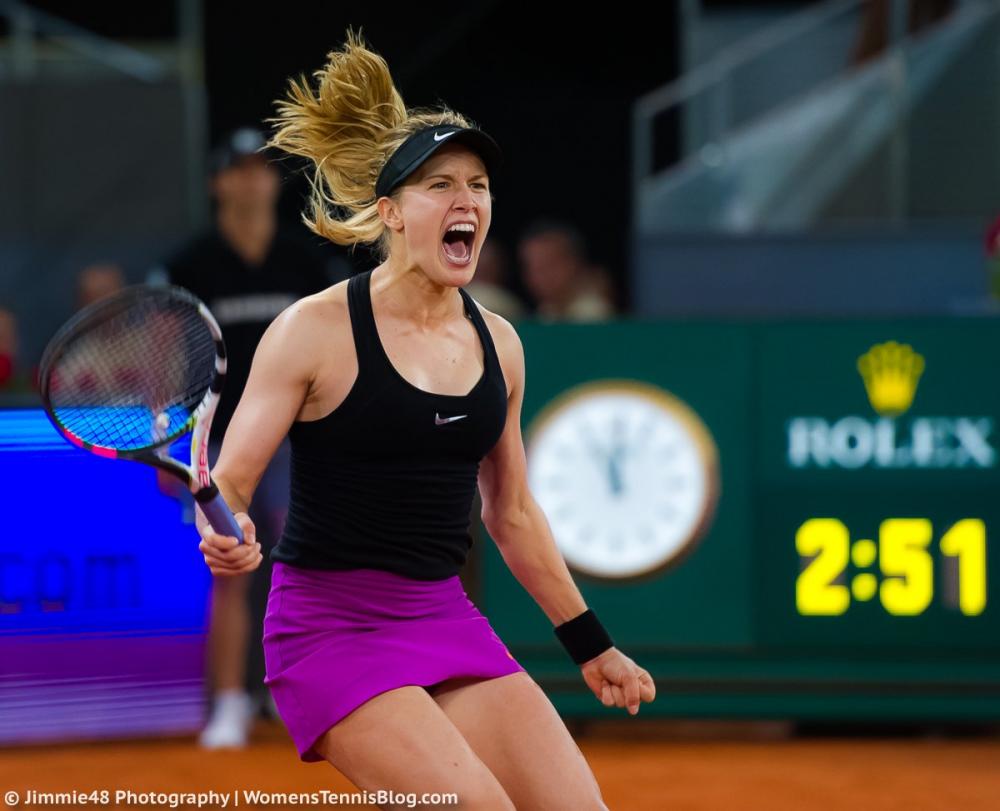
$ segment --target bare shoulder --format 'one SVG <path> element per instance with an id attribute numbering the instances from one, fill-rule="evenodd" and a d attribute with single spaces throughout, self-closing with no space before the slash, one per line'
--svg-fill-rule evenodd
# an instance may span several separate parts
<path id="1" fill-rule="evenodd" d="M 296 344 L 321 338 L 328 340 L 346 325 L 349 332 L 350 324 L 346 293 L 346 282 L 341 282 L 318 293 L 301 298 L 281 312 L 270 325 L 268 331 L 283 344 L 287 343 Z"/>
<path id="2" fill-rule="evenodd" d="M 508 384 L 508 391 L 512 390 L 514 383 L 519 383 L 524 376 L 524 357 L 522 344 L 519 336 L 513 325 L 506 319 L 482 306 L 479 302 L 475 302 L 488 328 L 493 339 L 501 366 Z"/>
<path id="3" fill-rule="evenodd" d="M 351 330 L 346 293 L 346 282 L 342 282 L 321 292 L 302 298 L 282 311 L 269 326 L 259 346 L 257 356 L 263 355 L 272 363 L 288 364 L 288 370 L 314 377 L 326 353 L 316 351 L 319 346 L 336 352 L 344 342 L 351 340 Z"/>

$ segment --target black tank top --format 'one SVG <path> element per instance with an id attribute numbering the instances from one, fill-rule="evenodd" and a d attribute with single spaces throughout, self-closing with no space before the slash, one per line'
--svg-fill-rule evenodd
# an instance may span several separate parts
<path id="1" fill-rule="evenodd" d="M 295 421 L 289 432 L 292 453 L 290 505 L 284 533 L 271 555 L 274 560 L 304 568 L 333 569 L 375 568 L 422 580 L 444 579 L 457 573 L 465 561 L 472 542 L 468 527 L 480 461 L 500 439 L 508 410 L 506 386 L 493 341 L 477 305 L 465 290 L 459 289 L 467 316 L 475 327 L 484 350 L 484 374 L 466 396 L 428 393 L 405 380 L 390 362 L 379 339 L 372 310 L 369 271 L 349 279 L 347 297 L 358 362 L 358 376 L 345 400 L 330 414 L 312 422 Z"/>

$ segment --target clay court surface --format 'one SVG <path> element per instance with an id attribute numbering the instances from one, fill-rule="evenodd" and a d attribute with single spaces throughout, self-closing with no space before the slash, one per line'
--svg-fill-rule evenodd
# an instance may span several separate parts
<path id="1" fill-rule="evenodd" d="M 576 736 L 602 787 L 607 805 L 614 811 L 673 809 L 680 811 L 932 811 L 997 811 L 1000 807 L 1000 736 L 788 737 L 780 725 L 705 725 L 633 720 L 592 725 Z M 243 752 L 202 753 L 191 738 L 0 749 L 0 794 L 10 790 L 66 791 L 99 789 L 172 792 L 261 790 L 277 792 L 350 791 L 354 788 L 343 776 L 325 764 L 301 764 L 279 724 L 260 722 L 251 747 Z"/>

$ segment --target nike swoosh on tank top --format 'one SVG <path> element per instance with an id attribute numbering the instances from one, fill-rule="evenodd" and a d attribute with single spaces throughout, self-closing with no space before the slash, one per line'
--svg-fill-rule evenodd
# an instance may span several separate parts
<path id="1" fill-rule="evenodd" d="M 472 542 L 468 527 L 480 462 L 501 437 L 506 418 L 508 393 L 494 344 L 479 308 L 465 290 L 459 288 L 467 317 L 472 321 L 484 350 L 484 374 L 466 395 L 442 395 L 421 390 L 403 378 L 391 363 L 378 336 L 372 308 L 369 271 L 349 279 L 348 304 L 358 361 L 358 377 L 346 398 L 333 412 L 315 421 L 293 423 L 289 433 L 292 454 L 290 502 L 284 533 L 271 555 L 274 560 L 303 568 L 340 569 L 374 568 L 421 580 L 438 580 L 456 575 L 466 560 Z"/>

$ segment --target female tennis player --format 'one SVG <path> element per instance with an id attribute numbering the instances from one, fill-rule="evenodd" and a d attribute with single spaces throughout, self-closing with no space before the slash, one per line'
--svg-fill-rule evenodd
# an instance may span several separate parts
<path id="1" fill-rule="evenodd" d="M 607 706 L 627 707 L 633 715 L 656 695 L 650 674 L 618 650 L 582 598 L 552 538 L 546 519 L 528 490 L 520 421 L 525 375 L 521 343 L 511 324 L 482 308 L 462 289 L 471 279 L 492 218 L 491 189 L 501 155 L 494 140 L 450 109 L 406 109 L 383 59 L 350 30 L 343 48 L 330 54 L 314 91 L 306 79 L 293 80 L 279 111 L 273 145 L 315 163 L 309 227 L 339 244 L 375 243 L 383 261 L 376 268 L 294 304 L 274 321 L 257 348 L 249 381 L 227 432 L 213 476 L 246 534 L 244 546 L 199 522 L 204 558 L 217 577 L 254 570 L 262 557 L 246 512 L 258 479 L 287 431 L 293 453 L 291 497 L 286 529 L 273 554 L 275 565 L 264 630 L 267 683 L 303 761 L 327 760 L 362 789 L 404 792 L 456 792 L 463 809 L 605 809 L 600 790 L 581 752 L 543 691 L 519 665 L 466 595 L 457 576 L 470 546 L 468 518 L 478 478 L 485 525 L 513 574 L 543 609 L 592 692 Z"/>

